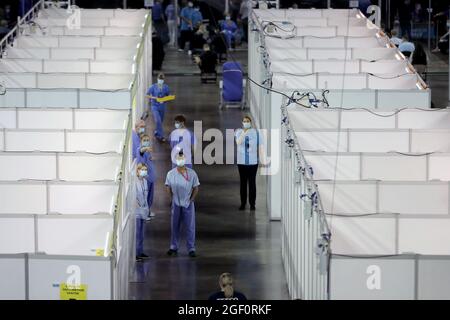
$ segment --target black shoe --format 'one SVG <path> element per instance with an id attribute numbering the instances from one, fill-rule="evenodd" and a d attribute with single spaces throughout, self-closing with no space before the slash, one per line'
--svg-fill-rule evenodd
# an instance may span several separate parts
<path id="1" fill-rule="evenodd" d="M 241 205 L 239 208 L 240 212 L 241 211 L 245 210 L 245 205 Z"/>
<path id="2" fill-rule="evenodd" d="M 137 257 L 143 260 L 143 259 L 147 259 L 150 257 L 148 255 L 142 254 Z"/>
<path id="3" fill-rule="evenodd" d="M 172 249 L 170 249 L 167 251 L 167 255 L 171 256 L 175 256 L 177 255 L 177 251 Z"/>
<path id="4" fill-rule="evenodd" d="M 142 262 L 143 260 L 140 256 L 136 256 L 136 262 Z"/>
<path id="5" fill-rule="evenodd" d="M 251 211 L 255 211 L 256 210 L 255 206 L 251 206 L 250 209 Z"/>
<path id="6" fill-rule="evenodd" d="M 189 253 L 189 257 L 194 258 L 196 257 L 196 252 L 194 251 L 190 251 Z"/>

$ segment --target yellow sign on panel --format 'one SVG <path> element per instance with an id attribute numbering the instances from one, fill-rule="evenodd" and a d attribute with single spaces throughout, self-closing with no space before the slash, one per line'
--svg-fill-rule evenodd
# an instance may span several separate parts
<path id="1" fill-rule="evenodd" d="M 166 101 L 171 101 L 175 100 L 175 95 L 168 95 L 170 96 L 166 96 L 161 98 L 156 98 L 156 99 L 159 103 L 168 102 Z"/>
<path id="2" fill-rule="evenodd" d="M 66 283 L 62 283 L 61 285 L 60 283 L 60 300 L 87 300 L 87 285 L 83 284 L 82 284 L 78 286 L 67 285 Z"/>
<path id="3" fill-rule="evenodd" d="M 96 250 L 95 253 L 96 251 L 96 256 L 104 256 L 104 249 L 96 249 Z"/>

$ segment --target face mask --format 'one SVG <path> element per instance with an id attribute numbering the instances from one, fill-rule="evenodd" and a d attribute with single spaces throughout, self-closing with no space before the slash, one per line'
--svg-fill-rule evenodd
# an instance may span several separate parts
<path id="1" fill-rule="evenodd" d="M 185 163 L 185 159 L 177 159 L 176 162 L 177 166 L 180 167 L 184 167 Z"/>
<path id="2" fill-rule="evenodd" d="M 149 147 L 150 145 L 150 141 L 143 141 L 142 143 L 142 147 Z"/>
<path id="3" fill-rule="evenodd" d="M 243 127 L 244 129 L 248 129 L 251 128 L 251 123 L 249 122 L 243 122 Z"/>
<path id="4" fill-rule="evenodd" d="M 160 86 L 164 84 L 164 80 L 162 79 L 158 79 L 157 82 L 159 86 L 160 84 Z"/>
<path id="5" fill-rule="evenodd" d="M 228 16 L 226 18 L 227 21 L 231 20 L 231 18 L 232 17 Z"/>
<path id="6" fill-rule="evenodd" d="M 181 128 L 181 124 L 177 122 L 176 124 L 175 122 L 175 127 L 176 129 L 180 129 Z"/>
<path id="7" fill-rule="evenodd" d="M 193 7 L 193 3 L 189 2 L 191 3 L 188 3 L 188 6 L 192 8 Z"/>
<path id="8" fill-rule="evenodd" d="M 140 176 L 142 177 L 146 177 L 148 173 L 147 170 L 140 170 Z"/>
<path id="9" fill-rule="evenodd" d="M 141 134 L 145 132 L 145 128 L 142 127 L 138 129 L 138 132 Z"/>

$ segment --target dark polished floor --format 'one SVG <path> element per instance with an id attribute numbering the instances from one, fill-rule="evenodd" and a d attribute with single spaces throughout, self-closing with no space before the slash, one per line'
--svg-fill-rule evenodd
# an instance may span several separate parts
<path id="1" fill-rule="evenodd" d="M 169 257 L 165 254 L 169 246 L 170 228 L 169 201 L 164 189 L 164 178 L 171 165 L 168 145 L 155 144 L 154 160 L 158 174 L 153 210 L 157 215 L 154 220 L 146 224 L 145 250 L 151 258 L 144 263 L 138 263 L 135 278 L 130 285 L 130 299 L 207 299 L 210 294 L 218 290 L 218 276 L 224 272 L 230 272 L 234 275 L 237 289 L 247 295 L 249 299 L 289 299 L 284 272 L 281 262 L 280 222 L 270 222 L 266 211 L 264 179 L 258 178 L 257 213 L 238 211 L 239 202 L 239 179 L 236 165 L 195 165 L 200 181 L 200 192 L 196 203 L 197 233 L 197 258 L 188 258 L 183 240 L 178 257 Z M 194 120 L 202 120 L 203 129 L 216 128 L 222 131 L 240 126 L 242 113 L 239 109 L 218 110 L 218 84 L 201 85 L 198 76 L 176 76 L 168 74 L 166 80 L 177 97 L 176 101 L 168 106 L 165 121 L 166 134 L 173 129 L 173 117 L 180 112 L 188 117 L 188 126 L 192 127 Z M 172 52 L 170 68 L 178 60 L 184 63 L 187 56 L 182 53 Z M 148 131 L 153 127 L 153 120 L 149 119 Z M 204 141 L 203 148 L 210 143 Z"/>

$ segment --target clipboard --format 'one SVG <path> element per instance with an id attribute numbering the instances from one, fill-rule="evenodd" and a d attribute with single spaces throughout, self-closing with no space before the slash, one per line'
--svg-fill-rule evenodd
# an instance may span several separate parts
<path id="1" fill-rule="evenodd" d="M 174 95 L 168 95 L 170 96 L 166 96 L 161 98 L 156 98 L 156 101 L 160 103 L 162 103 L 175 100 L 176 96 Z"/>

